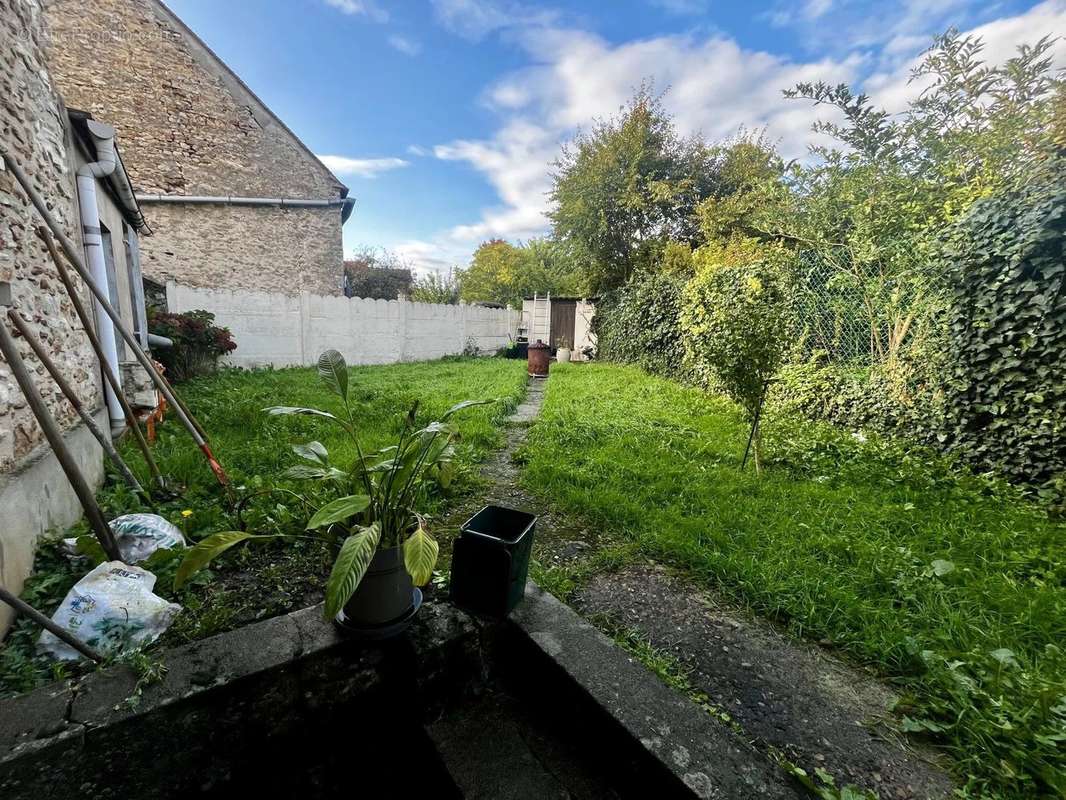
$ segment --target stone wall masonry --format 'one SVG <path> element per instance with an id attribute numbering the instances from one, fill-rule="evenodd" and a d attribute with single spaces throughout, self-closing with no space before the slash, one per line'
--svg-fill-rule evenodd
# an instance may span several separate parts
<path id="1" fill-rule="evenodd" d="M 188 286 L 236 288 L 267 292 L 289 292 L 300 289 L 321 294 L 339 294 L 342 283 L 342 246 L 339 210 L 335 208 L 310 209 L 269 207 L 152 204 L 145 206 L 153 234 L 141 239 L 142 270 L 146 276 L 160 283 L 175 281 Z"/>
<path id="2" fill-rule="evenodd" d="M 345 188 L 206 46 L 158 0 L 93 0 L 90 12 L 82 0 L 44 0 L 50 29 L 49 67 L 68 106 L 86 111 L 116 127 L 123 159 L 138 194 L 253 197 L 333 200 L 342 197 Z M 303 290 L 327 294 L 340 294 L 343 262 L 340 207 L 307 211 L 213 205 L 177 206 L 143 202 L 144 210 L 156 235 L 142 239 L 143 274 L 161 283 L 172 279 L 189 285 L 279 291 Z"/>
<path id="3" fill-rule="evenodd" d="M 519 313 L 512 309 L 496 309 L 470 305 L 442 305 L 317 295 L 199 289 L 170 282 L 167 286 L 167 304 L 172 313 L 200 309 L 215 313 L 217 324 L 230 328 L 238 347 L 226 360 L 232 365 L 244 367 L 313 365 L 323 350 L 337 348 L 350 364 L 379 364 L 432 359 L 462 353 L 469 340 L 482 352 L 491 352 L 507 344 L 516 331 Z"/>
<path id="4" fill-rule="evenodd" d="M 49 78 L 44 55 L 45 21 L 39 0 L 0 0 L 0 146 L 24 168 L 66 231 L 74 239 L 77 216 L 65 112 Z M 0 583 L 18 592 L 31 566 L 36 537 L 49 527 L 69 525 L 79 517 L 78 505 L 4 360 L 0 357 Z M 13 300 L 78 394 L 91 409 L 101 405 L 96 362 L 48 254 L 33 231 L 43 222 L 11 174 L 0 168 L 0 281 L 10 283 Z M 24 342 L 19 340 L 20 350 L 49 409 L 65 429 L 90 480 L 98 482 L 102 476 L 100 448 L 76 422 L 76 416 Z M 0 604 L 0 636 L 9 620 L 9 610 Z"/>

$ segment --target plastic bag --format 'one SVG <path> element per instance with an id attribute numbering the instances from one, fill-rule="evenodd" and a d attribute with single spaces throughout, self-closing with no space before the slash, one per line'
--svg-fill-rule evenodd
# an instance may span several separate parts
<path id="1" fill-rule="evenodd" d="M 162 517 L 154 514 L 138 513 L 120 516 L 111 521 L 109 525 L 115 536 L 122 559 L 128 564 L 134 564 L 146 560 L 157 550 L 165 548 L 185 547 L 186 543 L 181 531 L 174 525 Z M 77 538 L 64 539 L 65 548 L 72 554 L 77 553 Z"/>
<path id="2" fill-rule="evenodd" d="M 118 561 L 101 563 L 74 585 L 52 617 L 53 621 L 104 655 L 121 653 L 155 641 L 167 629 L 182 607 L 152 593 L 157 578 L 153 573 Z M 49 632 L 43 631 L 38 641 L 38 650 L 61 660 L 74 660 L 83 656 Z"/>

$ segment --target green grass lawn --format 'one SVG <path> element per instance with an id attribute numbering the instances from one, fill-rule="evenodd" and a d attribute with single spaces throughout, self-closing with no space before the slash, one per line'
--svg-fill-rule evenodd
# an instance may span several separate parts
<path id="1" fill-rule="evenodd" d="M 329 449 L 333 463 L 344 466 L 354 460 L 353 445 L 335 426 L 309 416 L 269 416 L 262 409 L 275 405 L 308 406 L 337 411 L 340 402 L 321 383 L 314 368 L 269 371 L 226 371 L 179 387 L 183 397 L 211 437 L 213 450 L 228 472 L 238 497 L 254 496 L 243 513 L 250 532 L 302 532 L 308 512 L 290 496 L 266 491 L 277 487 L 303 491 L 308 486 L 278 478 L 281 471 L 299 461 L 290 446 L 318 439 Z M 451 419 L 458 424 L 462 437 L 457 447 L 458 474 L 449 496 L 437 498 L 437 510 L 443 512 L 454 498 L 477 488 L 477 462 L 500 441 L 499 425 L 525 394 L 526 370 L 522 362 L 499 359 L 448 359 L 432 362 L 349 368 L 354 410 L 364 451 L 369 452 L 395 442 L 408 409 L 419 400 L 418 423 L 433 421 L 459 401 L 499 398 L 499 403 L 464 410 Z M 155 592 L 185 607 L 161 641 L 176 645 L 319 601 L 334 553 L 317 541 L 300 540 L 237 548 L 217 560 L 208 574 L 175 592 L 172 585 L 176 562 L 151 567 L 159 577 Z M 215 532 L 237 528 L 237 520 L 202 456 L 173 416 L 161 428 L 153 451 L 164 475 L 183 490 L 180 497 L 160 504 L 156 511 L 184 529 L 193 542 Z M 28 690 L 61 673 L 35 655 L 36 627 L 21 620 L 0 647 L 0 695 Z M 53 542 L 40 547 L 34 574 L 22 596 L 49 614 L 87 568 L 74 567 Z M 112 474 L 98 496 L 107 518 L 148 509 Z M 149 475 L 132 440 L 120 449 L 146 486 Z M 82 522 L 72 534 L 89 532 Z"/>
<path id="2" fill-rule="evenodd" d="M 953 753 L 960 778 L 974 796 L 1066 797 L 1066 658 L 1066 567 L 1062 558 L 1066 529 L 1004 487 L 956 471 L 935 455 L 821 426 L 767 417 L 762 475 L 739 469 L 748 430 L 733 403 L 629 368 L 606 365 L 553 366 L 543 410 L 523 451 L 525 484 L 558 507 L 610 532 L 620 543 L 614 564 L 634 555 L 649 556 L 677 567 L 695 580 L 788 626 L 794 633 L 830 642 L 851 658 L 874 667 L 897 683 L 904 697 L 900 710 L 902 728 L 931 738 Z M 548 575 L 565 589 L 567 576 Z"/>

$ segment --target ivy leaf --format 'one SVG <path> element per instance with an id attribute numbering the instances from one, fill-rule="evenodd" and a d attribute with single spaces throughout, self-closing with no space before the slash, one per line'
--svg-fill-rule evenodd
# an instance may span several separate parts
<path id="1" fill-rule="evenodd" d="M 370 497 L 365 495 L 349 495 L 330 502 L 318 509 L 308 522 L 305 530 L 312 530 L 325 527 L 331 524 L 344 521 L 366 509 L 370 503 Z"/>
<path id="2" fill-rule="evenodd" d="M 420 586 L 425 585 L 431 579 L 433 570 L 436 564 L 439 552 L 439 545 L 423 526 L 419 525 L 418 529 L 404 542 L 404 555 L 405 567 L 410 574 L 415 585 Z"/>
<path id="3" fill-rule="evenodd" d="M 373 557 L 380 540 L 380 523 L 376 522 L 345 538 L 327 581 L 324 613 L 327 620 L 335 618 L 354 593 L 366 572 Z"/>

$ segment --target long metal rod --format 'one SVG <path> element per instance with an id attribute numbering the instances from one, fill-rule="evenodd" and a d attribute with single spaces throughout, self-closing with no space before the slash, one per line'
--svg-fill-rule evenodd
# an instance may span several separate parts
<path id="1" fill-rule="evenodd" d="M 3 160 L 40 214 L 59 243 L 68 260 L 88 287 L 100 305 L 154 382 L 173 408 L 180 421 L 203 453 L 221 486 L 228 486 L 229 482 L 223 469 L 211 451 L 207 443 L 189 420 L 168 384 L 157 371 L 151 360 L 144 352 L 136 338 L 111 304 L 105 292 L 95 283 L 78 250 L 64 232 L 22 169 L 9 154 L 2 153 Z"/>
<path id="2" fill-rule="evenodd" d="M 101 446 L 129 487 L 135 492 L 150 506 L 154 505 L 150 496 L 116 450 L 109 434 L 101 430 L 99 426 L 48 354 L 36 336 L 15 308 L 8 308 L 8 315 L 12 322 L 51 376 L 60 390 Z"/>
<path id="3" fill-rule="evenodd" d="M 0 349 L 12 373 L 78 498 L 93 531 L 110 560 L 122 560 L 115 538 L 95 500 L 94 495 L 80 471 L 64 440 L 63 435 L 36 388 L 30 374 L 6 325 L 0 323 Z"/>
<path id="4" fill-rule="evenodd" d="M 105 660 L 102 655 L 58 625 L 52 620 L 4 588 L 0 586 L 0 600 L 12 607 L 16 612 L 25 616 L 51 633 L 89 659 L 97 663 L 101 663 Z"/>
<path id="5" fill-rule="evenodd" d="M 113 390 L 123 410 L 127 425 L 133 434 L 151 475 L 157 486 L 162 490 L 166 489 L 165 482 L 142 431 L 139 422 L 122 389 L 118 378 L 111 366 L 104 356 L 101 344 L 96 334 L 92 321 L 64 264 L 61 256 L 56 249 L 53 239 L 44 228 L 38 228 L 37 233 L 44 243 L 51 256 L 81 324 L 100 365 L 105 379 Z"/>

